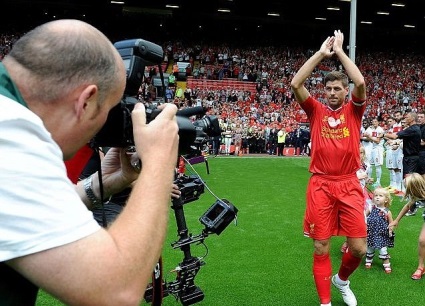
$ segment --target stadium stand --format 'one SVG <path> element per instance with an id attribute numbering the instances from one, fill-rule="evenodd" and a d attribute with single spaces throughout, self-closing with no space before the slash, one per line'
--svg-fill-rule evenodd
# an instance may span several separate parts
<path id="1" fill-rule="evenodd" d="M 197 88 L 202 89 L 209 89 L 216 90 L 229 87 L 232 89 L 238 90 L 249 91 L 253 93 L 256 92 L 256 83 L 253 82 L 239 81 L 235 79 L 225 78 L 221 80 L 201 79 L 194 79 L 191 75 L 187 79 L 187 87 L 193 89 Z"/>

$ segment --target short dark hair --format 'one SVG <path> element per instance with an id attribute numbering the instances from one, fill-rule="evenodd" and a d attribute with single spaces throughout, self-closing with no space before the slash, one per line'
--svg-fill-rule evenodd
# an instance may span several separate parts
<path id="1" fill-rule="evenodd" d="M 344 87 L 348 87 L 349 82 L 348 77 L 346 74 L 340 71 L 332 71 L 328 73 L 327 73 L 324 80 L 324 84 L 326 84 L 328 82 L 337 81 L 341 81 Z"/>

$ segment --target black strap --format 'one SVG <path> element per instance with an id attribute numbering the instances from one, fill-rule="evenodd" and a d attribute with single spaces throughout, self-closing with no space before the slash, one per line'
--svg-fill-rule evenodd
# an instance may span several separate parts
<path id="1" fill-rule="evenodd" d="M 152 306 L 158 306 L 162 305 L 163 295 L 164 294 L 163 290 L 162 261 L 162 257 L 160 257 L 153 273 L 152 278 L 152 285 L 153 289 L 152 300 Z"/>

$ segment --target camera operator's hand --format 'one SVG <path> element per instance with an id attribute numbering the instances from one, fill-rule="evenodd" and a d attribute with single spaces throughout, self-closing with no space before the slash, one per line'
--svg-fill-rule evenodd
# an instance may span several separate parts
<path id="1" fill-rule="evenodd" d="M 130 186 L 132 182 L 136 180 L 138 176 L 138 171 L 132 165 L 133 159 L 133 155 L 136 155 L 136 153 L 130 153 L 124 148 L 110 148 L 102 160 L 101 166 L 102 174 L 102 179 L 104 187 L 104 196 L 105 198 L 116 193 L 117 193 Z M 99 190 L 96 185 L 98 184 L 98 180 L 95 178 L 93 182 L 95 191 Z"/>
<path id="2" fill-rule="evenodd" d="M 144 105 L 141 103 L 137 103 L 134 108 L 132 115 L 134 141 L 136 146 L 136 151 L 142 162 L 143 170 L 147 167 L 162 165 L 162 167 L 168 166 L 172 169 L 174 169 L 177 162 L 178 150 L 178 127 L 176 117 L 177 107 L 173 104 L 164 104 L 157 108 L 162 109 L 158 116 L 148 124 L 146 124 L 146 114 Z"/>
<path id="3" fill-rule="evenodd" d="M 181 190 L 180 192 L 178 185 L 174 183 L 172 184 L 171 197 L 171 198 L 175 198 L 176 199 L 180 198 L 181 194 Z"/>

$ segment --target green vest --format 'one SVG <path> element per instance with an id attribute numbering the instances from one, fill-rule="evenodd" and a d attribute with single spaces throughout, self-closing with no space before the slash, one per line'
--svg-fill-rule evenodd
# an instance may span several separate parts
<path id="1" fill-rule="evenodd" d="M 28 107 L 21 94 L 16 86 L 11 79 L 6 69 L 2 63 L 0 61 L 0 95 L 6 96 L 7 97 L 19 103 L 28 108 Z"/>
<path id="2" fill-rule="evenodd" d="M 181 98 L 183 96 L 183 92 L 182 88 L 178 88 L 176 92 L 176 97 Z"/>
<path id="3" fill-rule="evenodd" d="M 285 141 L 286 135 L 285 131 L 282 135 L 283 136 L 279 136 L 279 132 L 278 135 L 278 143 L 284 143 Z"/>
<path id="4" fill-rule="evenodd" d="M 168 78 L 169 83 L 174 84 L 175 82 L 175 76 L 172 74 L 170 74 Z"/>

